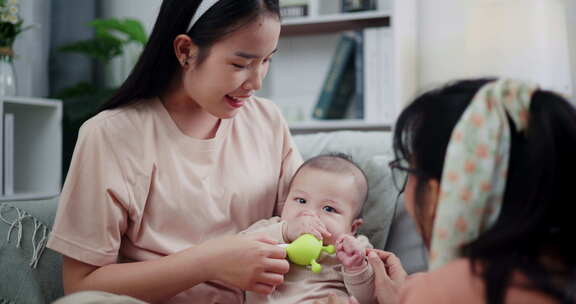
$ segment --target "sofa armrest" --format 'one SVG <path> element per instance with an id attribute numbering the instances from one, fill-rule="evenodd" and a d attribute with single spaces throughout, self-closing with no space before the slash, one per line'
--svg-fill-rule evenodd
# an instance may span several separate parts
<path id="1" fill-rule="evenodd" d="M 61 255 L 45 247 L 57 208 L 58 198 L 48 200 L 0 202 L 0 303 L 24 303 L 28 304 L 49 303 L 63 295 L 61 266 L 62 268 L 62 259 Z"/>

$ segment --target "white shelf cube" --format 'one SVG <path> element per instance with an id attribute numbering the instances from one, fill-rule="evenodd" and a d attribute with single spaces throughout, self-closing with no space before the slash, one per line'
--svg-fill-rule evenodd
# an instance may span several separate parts
<path id="1" fill-rule="evenodd" d="M 1 184 L 0 201 L 37 199 L 54 197 L 60 193 L 62 172 L 62 104 L 59 100 L 19 97 L 0 97 L 0 116 L 3 122 L 5 113 L 10 113 L 14 116 L 13 133 L 13 147 L 5 146 L 4 123 L 0 123 L 1 145 L 0 186 Z M 4 187 L 7 178 L 11 178 L 13 183 L 13 193 L 7 196 Z M 13 176 L 6 176 L 6 166 L 13 166 Z M 13 163 L 6 163 L 5 155 L 11 153 L 13 156 Z"/>

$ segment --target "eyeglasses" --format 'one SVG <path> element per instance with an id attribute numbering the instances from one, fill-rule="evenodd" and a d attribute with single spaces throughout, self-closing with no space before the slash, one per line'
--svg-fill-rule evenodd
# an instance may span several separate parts
<path id="1" fill-rule="evenodd" d="M 399 193 L 403 193 L 407 184 L 408 174 L 418 174 L 417 170 L 409 168 L 407 162 L 404 160 L 397 159 L 388 163 L 391 170 L 392 180 L 395 186 Z"/>

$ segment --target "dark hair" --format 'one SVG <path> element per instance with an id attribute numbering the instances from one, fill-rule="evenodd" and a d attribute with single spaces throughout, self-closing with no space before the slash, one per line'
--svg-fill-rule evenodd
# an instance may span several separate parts
<path id="1" fill-rule="evenodd" d="M 289 189 L 291 188 L 293 182 L 302 169 L 307 168 L 313 168 L 325 171 L 338 173 L 347 172 L 351 172 L 352 170 L 356 170 L 360 172 L 362 179 L 361 183 L 365 184 L 365 192 L 361 192 L 360 205 L 355 218 L 360 218 L 362 215 L 363 207 L 368 197 L 368 180 L 366 174 L 352 158 L 350 155 L 338 152 L 333 153 L 328 153 L 315 156 L 305 161 L 297 170 L 294 174 L 289 184 Z"/>
<path id="2" fill-rule="evenodd" d="M 126 80 L 111 99 L 104 104 L 101 110 L 111 109 L 134 102 L 138 100 L 158 96 L 164 92 L 176 74 L 180 66 L 173 50 L 173 41 L 179 34 L 187 34 L 199 48 L 199 54 L 195 61 L 198 66 L 205 60 L 214 44 L 229 34 L 254 20 L 258 15 L 269 14 L 280 18 L 278 0 L 220 0 L 209 9 L 194 25 L 188 32 L 188 25 L 202 0 L 164 0 L 162 4 L 155 24 L 148 42 L 134 68 Z"/>
<path id="3" fill-rule="evenodd" d="M 576 206 L 573 192 L 576 170 L 576 110 L 568 101 L 553 92 L 537 90 L 532 97 L 529 125 L 525 132 L 519 133 L 511 122 L 511 147 L 507 182 L 501 212 L 494 226 L 462 248 L 462 255 L 471 259 L 473 272 L 482 277 L 486 287 L 486 298 L 488 303 L 503 303 L 514 273 L 519 272 L 528 278 L 528 283 L 520 286 L 542 292 L 564 303 L 574 303 L 576 299 L 576 248 L 573 243 L 576 232 L 574 221 Z M 394 149 L 397 158 L 405 159 L 420 172 L 416 188 L 416 210 L 423 208 L 421 196 L 424 181 L 431 178 L 441 181 L 442 172 L 447 146 L 453 129 L 475 94 L 489 79 L 463 81 L 423 94 L 404 110 L 398 120 L 394 136 Z"/>

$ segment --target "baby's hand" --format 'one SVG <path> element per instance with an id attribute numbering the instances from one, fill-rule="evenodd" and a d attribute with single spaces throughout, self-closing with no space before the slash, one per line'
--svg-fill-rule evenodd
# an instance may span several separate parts
<path id="1" fill-rule="evenodd" d="M 366 256 L 366 250 L 362 244 L 354 237 L 350 235 L 345 234 L 345 235 L 340 236 L 336 242 L 336 251 L 337 257 L 342 263 L 345 271 L 352 272 L 359 270 L 367 265 Z"/>
<path id="2" fill-rule="evenodd" d="M 317 216 L 311 215 L 304 215 L 296 218 L 285 224 L 283 230 L 283 234 L 285 241 L 289 242 L 293 241 L 303 234 L 308 233 L 313 235 L 320 240 L 331 237 L 331 235 L 328 231 L 325 226 L 320 220 Z"/>

